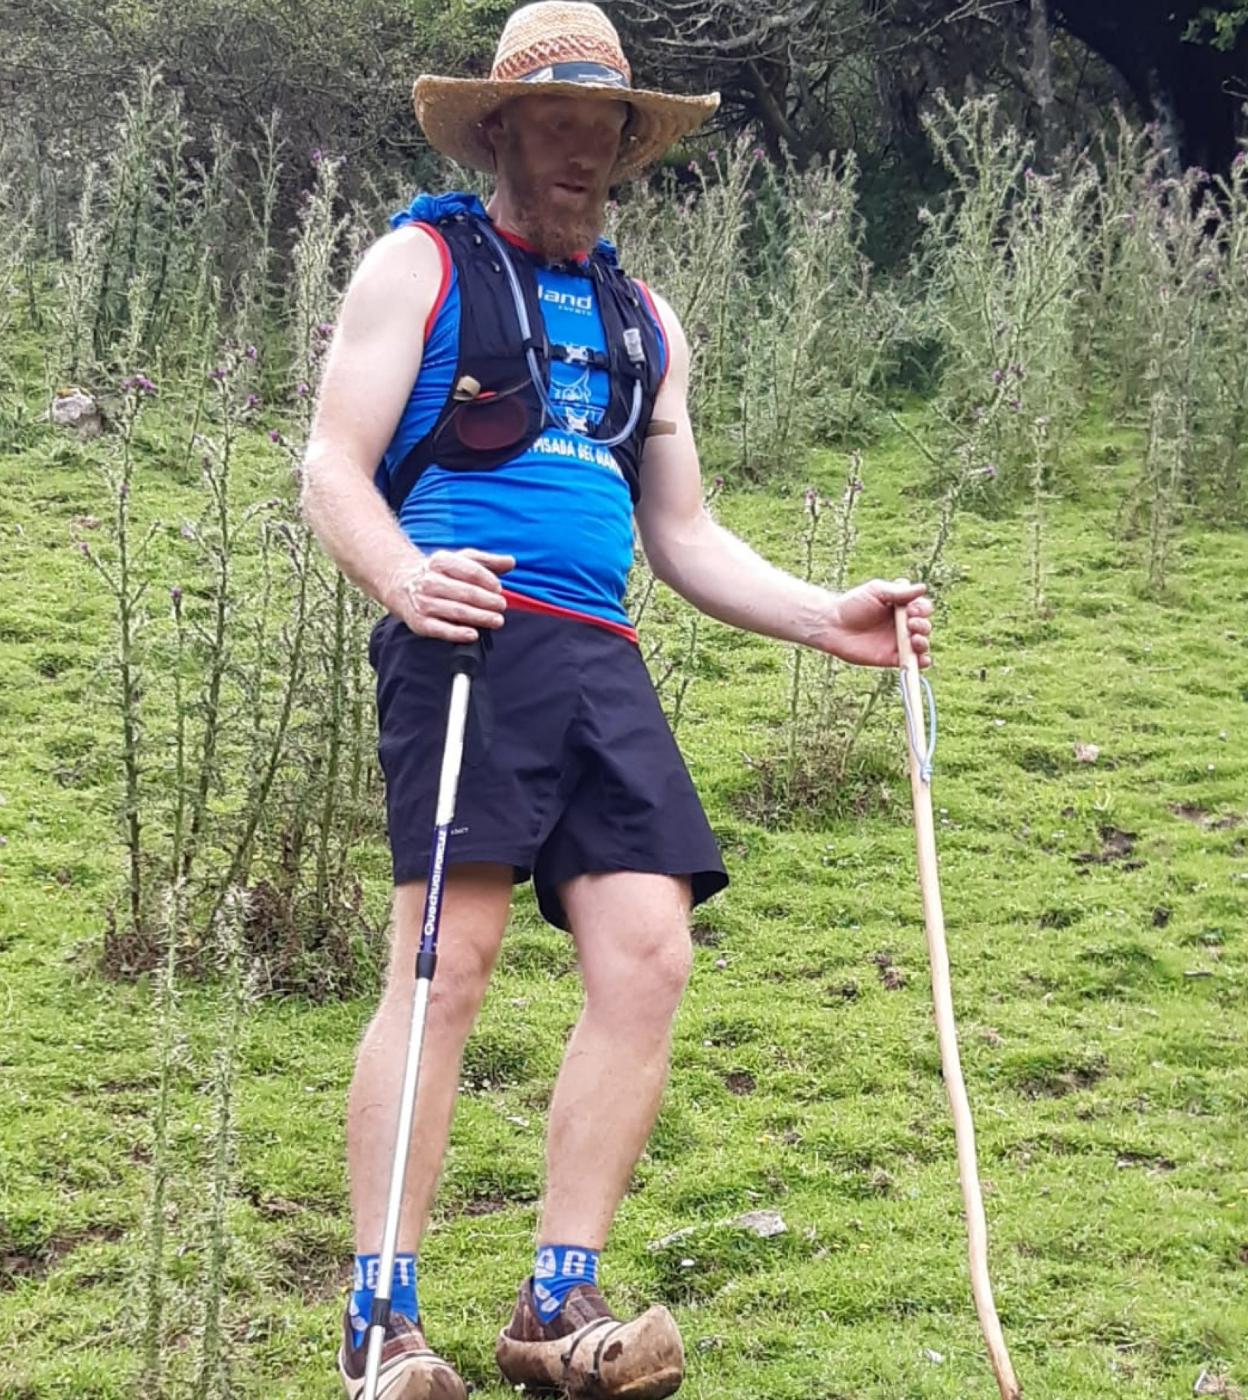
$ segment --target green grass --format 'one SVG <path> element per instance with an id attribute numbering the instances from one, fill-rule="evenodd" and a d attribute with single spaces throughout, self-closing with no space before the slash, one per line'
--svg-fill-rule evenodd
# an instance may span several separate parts
<path id="1" fill-rule="evenodd" d="M 1030 615 L 1019 522 L 965 516 L 948 553 L 963 577 L 940 601 L 933 685 L 941 718 L 933 796 L 963 1057 L 978 1130 L 998 1303 L 1019 1376 L 1034 1400 L 1189 1395 L 1202 1368 L 1248 1388 L 1248 623 L 1248 555 L 1241 532 L 1188 527 L 1165 599 L 1142 598 L 1136 545 L 1111 536 L 1113 513 L 1138 462 L 1130 436 L 1094 424 L 1077 444 L 1069 496 L 1051 514 L 1047 617 Z M 778 743 L 788 669 L 783 647 L 708 624 L 679 736 L 730 861 L 732 888 L 698 914 L 696 971 L 677 1025 L 671 1090 L 604 1259 L 605 1290 L 621 1312 L 661 1299 L 675 1308 L 690 1356 L 684 1395 L 719 1400 L 966 1400 L 995 1394 L 971 1304 L 950 1123 L 937 1066 L 896 695 L 870 741 L 873 763 L 893 766 L 869 814 L 767 830 L 740 815 L 754 760 Z M 151 987 L 99 981 L 89 963 L 121 866 L 113 808 L 115 710 L 101 665 L 109 611 L 68 537 L 72 516 L 102 511 L 95 479 L 71 449 L 42 446 L 0 465 L 0 1210 L 0 1396 L 131 1397 L 139 1368 L 134 1319 L 155 1073 Z M 336 1396 L 333 1358 L 351 1249 L 344 1166 L 344 1097 L 369 1002 L 260 1004 L 246 1022 L 239 1096 L 239 1164 L 226 1328 L 236 1396 Z M 434 1227 L 422 1259 L 422 1303 L 431 1336 L 487 1400 L 503 1400 L 491 1348 L 529 1261 L 540 1183 L 542 1113 L 579 995 L 567 940 L 541 925 L 524 890 L 474 1042 Z M 204 1197 L 204 1078 L 218 1003 L 210 987 L 183 992 L 169 1268 L 192 1294 Z M 931 509 L 914 456 L 893 441 L 867 452 L 855 579 L 911 571 L 929 536 Z M 795 563 L 801 493 L 729 492 L 720 516 L 774 558 Z M 194 1359 L 196 1314 L 181 1292 L 169 1318 L 169 1353 L 181 1375 Z M 764 1241 L 725 1222 L 760 1207 L 780 1211 L 788 1231 Z M 190 487 L 169 483 L 154 504 L 175 523 Z M 1101 746 L 1095 765 L 1075 761 L 1077 741 Z"/>

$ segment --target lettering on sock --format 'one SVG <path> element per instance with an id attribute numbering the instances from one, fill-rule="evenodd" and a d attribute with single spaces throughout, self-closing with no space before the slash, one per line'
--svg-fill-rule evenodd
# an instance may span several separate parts
<path id="1" fill-rule="evenodd" d="M 559 1315 L 569 1293 L 580 1284 L 596 1282 L 599 1252 L 578 1246 L 555 1245 L 538 1247 L 533 1271 L 532 1294 L 539 1316 L 543 1322 L 549 1322 Z"/>

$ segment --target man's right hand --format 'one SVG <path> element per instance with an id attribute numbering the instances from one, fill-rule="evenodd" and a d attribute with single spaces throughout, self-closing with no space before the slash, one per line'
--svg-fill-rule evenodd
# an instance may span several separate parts
<path id="1" fill-rule="evenodd" d="M 411 565 L 404 567 L 390 592 L 389 607 L 414 633 L 455 643 L 469 643 L 478 639 L 478 628 L 493 630 L 503 625 L 506 604 L 498 577 L 515 567 L 515 558 L 469 548 L 458 550 L 440 550 L 426 556 L 419 556 Z"/>

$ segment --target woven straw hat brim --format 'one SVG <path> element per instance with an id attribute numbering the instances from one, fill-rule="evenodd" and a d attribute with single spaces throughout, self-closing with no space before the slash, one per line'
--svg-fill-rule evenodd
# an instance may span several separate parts
<path id="1" fill-rule="evenodd" d="M 544 95 L 627 102 L 635 112 L 611 180 L 615 184 L 635 177 L 680 139 L 700 127 L 720 105 L 719 93 L 687 96 L 610 85 L 579 82 L 535 82 L 453 78 L 426 74 L 417 78 L 412 91 L 415 115 L 432 146 L 461 164 L 485 171 L 493 171 L 492 152 L 479 126 L 484 119 L 512 97 Z"/>

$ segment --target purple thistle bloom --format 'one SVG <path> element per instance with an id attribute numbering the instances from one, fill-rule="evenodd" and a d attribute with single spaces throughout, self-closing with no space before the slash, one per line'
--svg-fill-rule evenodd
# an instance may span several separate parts
<path id="1" fill-rule="evenodd" d="M 192 523 L 188 521 L 184 521 L 179 531 L 181 538 L 190 541 L 195 539 L 195 529 Z"/>
<path id="2" fill-rule="evenodd" d="M 995 463 L 989 463 L 983 469 L 983 475 L 988 479 L 995 479 L 1000 471 Z"/>
<path id="3" fill-rule="evenodd" d="M 175 608 L 179 607 L 183 594 L 182 590 L 179 586 L 175 586 L 170 589 L 170 597 Z"/>
<path id="4" fill-rule="evenodd" d="M 763 160 L 766 156 L 766 150 L 761 146 L 754 146 L 752 153 L 753 159 L 758 160 Z"/>
<path id="5" fill-rule="evenodd" d="M 865 491 L 865 485 L 859 478 L 852 478 L 850 484 L 850 488 L 851 494 L 857 494 Z"/>
<path id="6" fill-rule="evenodd" d="M 310 391 L 309 386 L 306 382 L 300 382 L 296 389 L 296 394 L 300 397 L 307 397 Z"/>
<path id="7" fill-rule="evenodd" d="M 1009 406 L 1013 412 L 1020 412 L 1022 408 L 1021 400 L 1015 398 L 1010 401 Z"/>
<path id="8" fill-rule="evenodd" d="M 274 443 L 281 443 L 282 439 L 281 433 L 275 429 L 271 429 L 268 434 L 269 440 Z"/>
<path id="9" fill-rule="evenodd" d="M 318 147 L 313 149 L 310 154 L 310 160 L 313 165 L 319 165 L 324 158 L 322 150 Z"/>
<path id="10" fill-rule="evenodd" d="M 1244 150 L 1240 150 L 1235 156 L 1232 162 L 1232 170 L 1238 171 L 1248 164 L 1248 153 Z"/>
<path id="11" fill-rule="evenodd" d="M 699 173 L 700 167 L 698 162 L 695 158 L 690 160 L 687 168 L 690 173 Z"/>
<path id="12" fill-rule="evenodd" d="M 89 544 L 86 541 L 78 540 L 75 546 L 85 559 L 91 557 Z"/>
<path id="13" fill-rule="evenodd" d="M 256 361 L 258 357 L 258 351 L 256 346 L 252 345 L 247 345 L 245 352 L 246 358 L 251 361 Z"/>
<path id="14" fill-rule="evenodd" d="M 1001 369 L 995 369 L 992 373 L 992 383 L 999 385 L 1003 382 L 1005 375 Z"/>
<path id="15" fill-rule="evenodd" d="M 249 409 L 253 409 L 259 406 L 261 401 L 258 395 L 252 393 L 247 396 L 245 407 Z"/>
<path id="16" fill-rule="evenodd" d="M 334 328 L 334 323 L 326 321 L 318 324 L 315 333 L 320 336 L 327 337 L 331 335 Z"/>
<path id="17" fill-rule="evenodd" d="M 725 483 L 725 477 L 721 474 L 717 474 L 713 480 L 713 484 L 716 489 L 722 489 Z"/>
<path id="18" fill-rule="evenodd" d="M 223 381 L 226 377 L 227 372 L 224 367 L 218 366 L 211 371 L 209 377 L 216 381 Z"/>

